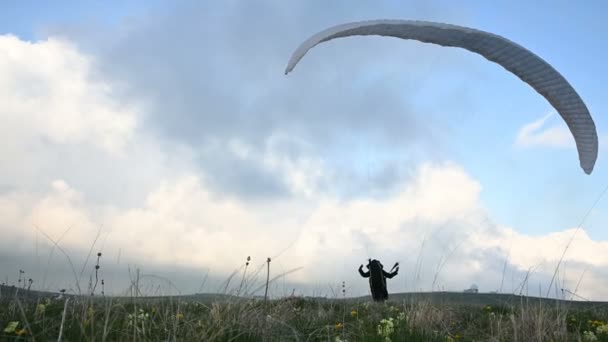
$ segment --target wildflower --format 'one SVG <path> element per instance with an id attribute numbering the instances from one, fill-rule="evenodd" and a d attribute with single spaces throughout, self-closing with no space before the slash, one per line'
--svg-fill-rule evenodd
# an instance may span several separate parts
<path id="1" fill-rule="evenodd" d="M 351 315 L 352 317 L 356 317 L 358 313 L 357 314 L 357 310 L 353 309 L 352 308 Z"/>
<path id="2" fill-rule="evenodd" d="M 27 329 L 23 328 L 24 329 L 19 329 L 15 331 L 15 334 L 18 336 L 23 336 L 27 334 Z"/>
<path id="3" fill-rule="evenodd" d="M 388 319 L 382 319 L 377 327 L 377 331 L 379 336 L 384 337 L 385 342 L 386 341 L 392 341 L 390 340 L 390 336 L 394 331 L 393 317 Z"/>
<path id="4" fill-rule="evenodd" d="M 343 328 L 343 324 L 340 322 L 338 323 L 336 323 L 335 326 L 336 329 L 339 330 Z"/>
<path id="5" fill-rule="evenodd" d="M 5 333 L 9 334 L 15 332 L 19 324 L 19 321 L 12 321 L 8 323 L 4 330 L 4 334 Z"/>
<path id="6" fill-rule="evenodd" d="M 46 305 L 41 303 L 36 306 L 35 314 L 38 315 L 42 315 L 44 314 L 46 309 Z"/>
<path id="7" fill-rule="evenodd" d="M 149 316 L 150 315 L 143 310 L 144 309 L 139 309 L 139 312 L 138 317 L 140 320 L 144 320 L 148 318 Z"/>
<path id="8" fill-rule="evenodd" d="M 407 317 L 405 313 L 404 312 L 400 312 L 397 316 L 396 320 L 399 322 L 404 321 L 405 321 Z"/>
<path id="9" fill-rule="evenodd" d="M 598 341 L 598 339 L 594 333 L 590 331 L 584 331 L 583 336 L 583 341 L 589 342 Z"/>
<path id="10" fill-rule="evenodd" d="M 446 341 L 449 342 L 454 342 L 462 339 L 462 336 L 458 334 L 455 334 L 453 337 L 448 335 L 447 337 L 446 335 Z"/>
<path id="11" fill-rule="evenodd" d="M 601 335 L 608 335 L 608 324 L 603 324 L 599 326 L 598 326 L 596 330 L 597 333 Z"/>
<path id="12" fill-rule="evenodd" d="M 149 318 L 149 314 L 142 309 L 139 309 L 137 315 L 129 313 L 127 316 L 128 322 L 128 326 L 131 326 L 135 325 L 136 321 L 143 325 Z"/>
<path id="13" fill-rule="evenodd" d="M 182 320 L 184 317 L 183 313 L 177 313 L 176 318 L 178 320 Z"/>

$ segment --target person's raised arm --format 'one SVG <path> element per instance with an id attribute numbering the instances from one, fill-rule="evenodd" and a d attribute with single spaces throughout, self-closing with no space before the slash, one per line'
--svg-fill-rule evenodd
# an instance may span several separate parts
<path id="1" fill-rule="evenodd" d="M 363 269 L 363 265 L 360 265 L 359 269 L 358 270 L 361 276 L 365 278 L 368 278 L 370 276 L 370 272 L 369 271 L 365 272 L 363 272 L 362 267 Z"/>
<path id="2" fill-rule="evenodd" d="M 389 273 L 383 270 L 383 274 L 385 277 L 390 279 L 397 275 L 399 270 L 398 263 L 396 263 L 394 267 L 395 270 L 393 272 Z"/>

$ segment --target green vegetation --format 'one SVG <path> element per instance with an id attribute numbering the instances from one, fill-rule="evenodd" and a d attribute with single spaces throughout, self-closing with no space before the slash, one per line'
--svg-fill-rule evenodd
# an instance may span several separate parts
<path id="1" fill-rule="evenodd" d="M 421 295 L 417 301 L 415 294 L 409 297 L 395 296 L 394 300 L 381 304 L 370 302 L 367 298 L 345 299 L 328 299 L 293 297 L 275 300 L 248 299 L 228 296 L 216 297 L 203 296 L 142 298 L 132 297 L 68 296 L 59 299 L 47 293 L 30 292 L 26 290 L 9 293 L 4 286 L 0 303 L 0 340 L 20 340 L 105 341 L 164 340 L 177 341 L 432 341 L 608 341 L 608 311 L 600 307 L 570 307 L 567 303 L 520 300 L 503 305 L 490 305 L 462 304 L 459 300 L 450 304 L 448 296 L 438 304 Z M 475 298 L 481 295 L 473 294 L 469 298 Z"/>

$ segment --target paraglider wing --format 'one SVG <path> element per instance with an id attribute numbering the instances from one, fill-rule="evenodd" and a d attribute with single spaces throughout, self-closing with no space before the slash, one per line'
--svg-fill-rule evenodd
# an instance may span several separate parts
<path id="1" fill-rule="evenodd" d="M 376 20 L 344 24 L 327 29 L 309 38 L 296 49 L 288 63 L 285 74 L 289 73 L 310 49 L 319 44 L 333 39 L 354 36 L 379 35 L 420 41 L 450 47 L 459 47 L 479 54 L 487 59 L 500 65 L 528 84 L 546 99 L 563 118 L 574 137 L 578 152 L 580 165 L 586 174 L 590 174 L 594 167 L 598 152 L 598 138 L 594 122 L 586 106 L 578 94 L 562 75 L 541 58 L 523 47 L 500 36 L 479 30 L 453 25 L 432 22 L 401 20 Z"/>

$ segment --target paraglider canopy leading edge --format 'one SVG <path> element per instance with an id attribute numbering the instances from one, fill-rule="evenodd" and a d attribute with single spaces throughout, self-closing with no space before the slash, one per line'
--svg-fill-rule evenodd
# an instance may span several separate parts
<path id="1" fill-rule="evenodd" d="M 292 55 L 285 70 L 285 74 L 289 73 L 310 49 L 321 43 L 338 38 L 373 35 L 393 37 L 407 39 L 449 47 L 459 47 L 481 55 L 487 59 L 498 64 L 518 77 L 529 85 L 545 98 L 556 110 L 566 123 L 575 140 L 581 167 L 587 175 L 592 173 L 598 154 L 598 138 L 594 122 L 585 104 L 575 90 L 561 74 L 541 58 L 525 48 L 498 35 L 466 27 L 432 22 L 404 20 L 373 20 L 369 21 L 356 22 L 335 26 L 315 34 L 301 44 Z"/>

